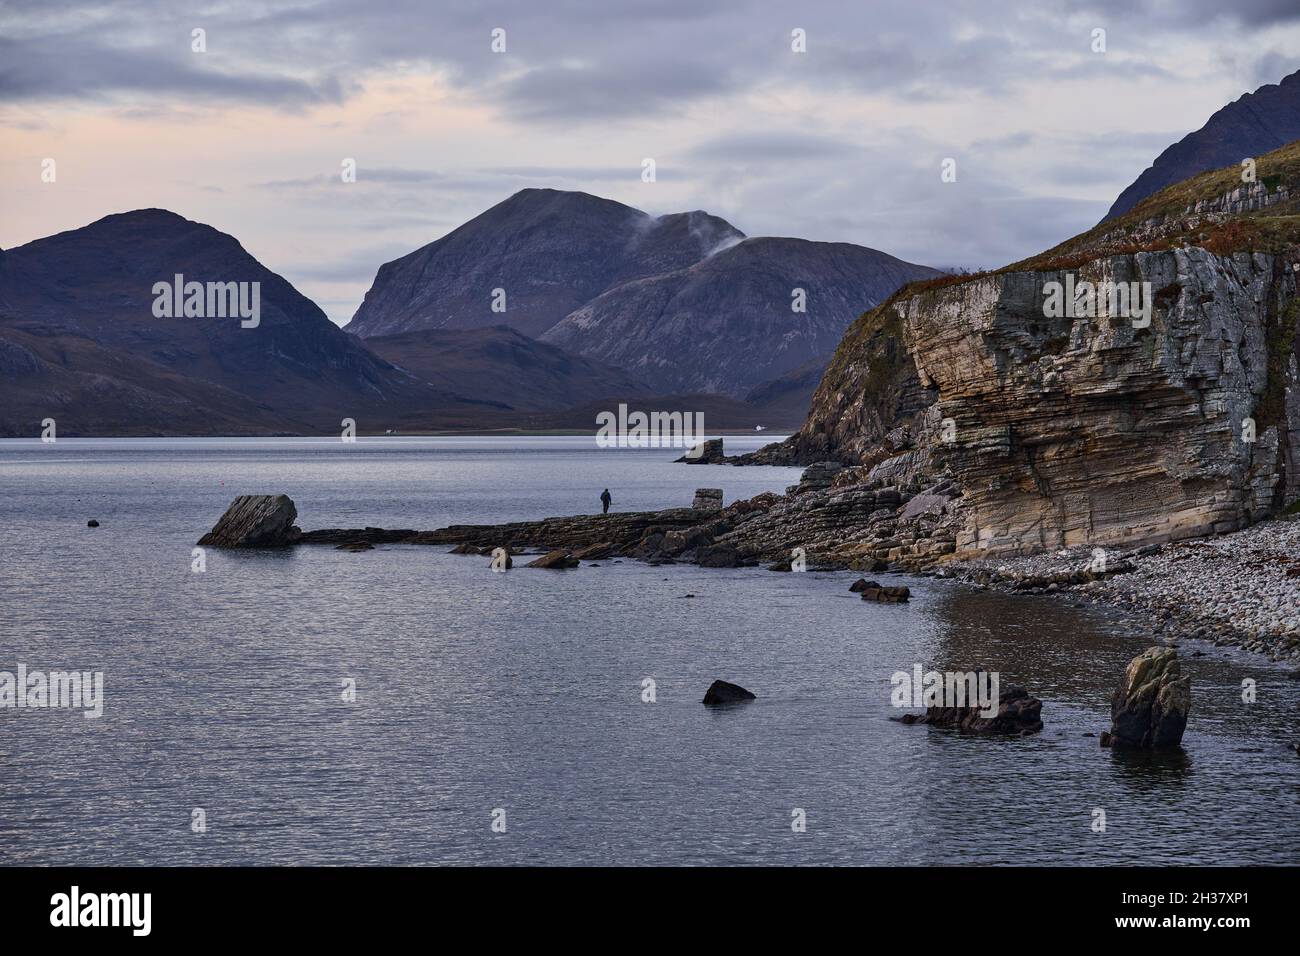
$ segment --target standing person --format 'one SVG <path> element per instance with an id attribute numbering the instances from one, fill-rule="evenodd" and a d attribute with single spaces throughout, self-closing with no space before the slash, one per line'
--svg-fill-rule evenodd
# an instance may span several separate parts
<path id="1" fill-rule="evenodd" d="M 612 499 L 609 491 L 607 487 L 602 493 L 600 497 L 603 509 L 602 513 L 607 515 Z"/>

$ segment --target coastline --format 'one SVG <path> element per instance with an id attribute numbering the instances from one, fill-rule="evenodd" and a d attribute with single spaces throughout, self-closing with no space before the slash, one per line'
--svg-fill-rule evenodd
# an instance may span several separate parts
<path id="1" fill-rule="evenodd" d="M 772 572 L 850 570 L 867 574 L 889 572 L 960 581 L 973 587 L 1017 594 L 1045 594 L 1103 605 L 1127 615 L 1146 616 L 1153 640 L 1176 647 L 1186 639 L 1239 648 L 1276 662 L 1300 663 L 1300 516 L 1279 516 L 1234 532 L 1130 549 L 1108 549 L 1099 567 L 1096 549 L 1078 548 L 1028 556 L 981 558 L 954 554 L 953 539 L 962 516 L 961 497 L 944 481 L 923 490 L 868 483 L 837 486 L 830 475 L 812 469 L 807 481 L 783 496 L 767 493 L 722 507 L 677 507 L 652 511 L 573 515 L 499 524 L 453 525 L 438 529 L 327 528 L 301 532 L 292 524 L 298 516 L 290 498 L 267 501 L 265 515 L 277 530 L 269 545 L 331 545 L 344 550 L 364 550 L 379 544 L 452 545 L 456 554 L 483 556 L 503 548 L 512 556 L 547 555 L 538 567 L 576 567 L 580 563 L 623 557 L 654 565 L 688 563 L 710 568 L 767 567 Z M 247 527 L 236 527 L 234 536 L 216 534 L 222 523 L 199 543 L 238 547 Z M 804 558 L 803 568 L 791 567 L 796 554 Z"/>
<path id="2" fill-rule="evenodd" d="M 954 577 L 976 586 L 1030 594 L 1054 594 L 1102 604 L 1123 612 L 1148 615 L 1152 632 L 1164 643 L 1176 647 L 1184 640 L 1204 641 L 1217 646 L 1237 647 L 1276 662 L 1300 663 L 1300 516 L 1285 516 L 1266 520 L 1239 531 L 1112 553 L 1108 572 L 1078 581 L 1092 556 L 1085 548 L 1016 558 L 966 560 L 949 564 L 936 574 Z"/>

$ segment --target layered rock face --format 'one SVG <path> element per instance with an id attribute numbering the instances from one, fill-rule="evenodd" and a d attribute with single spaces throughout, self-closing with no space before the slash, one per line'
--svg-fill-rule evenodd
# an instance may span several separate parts
<path id="1" fill-rule="evenodd" d="M 241 495 L 235 499 L 213 528 L 198 541 L 198 545 L 231 548 L 279 547 L 299 543 L 303 533 L 294 523 L 297 517 L 296 505 L 287 495 Z"/>
<path id="2" fill-rule="evenodd" d="M 919 489 L 951 482 L 964 525 L 956 537 L 955 559 L 1026 554 L 1070 548 L 1138 547 L 1234 530 L 1278 513 L 1300 498 L 1300 149 L 1299 142 L 1258 159 L 1259 182 L 1243 185 L 1238 168 L 1211 172 L 1147 198 L 1135 210 L 1036 257 L 992 273 L 912 284 L 857 321 L 843 340 L 814 398 L 809 418 L 792 438 L 736 462 L 785 464 L 832 460 L 851 466 L 838 486 L 863 474 L 878 486 Z"/>
<path id="3" fill-rule="evenodd" d="M 935 391 L 922 385 L 903 338 L 900 317 L 892 299 L 860 317 L 848 328 L 816 392 L 804 427 L 785 440 L 734 460 L 739 464 L 808 465 L 828 459 L 857 464 L 872 464 L 912 446 L 911 425 L 935 401 Z"/>
<path id="4" fill-rule="evenodd" d="M 1075 281 L 1148 283 L 1155 300 L 1148 328 L 1120 316 L 1046 318 L 1045 287 L 1068 280 L 1065 272 L 1012 272 L 912 296 L 897 305 L 922 385 L 936 390 L 940 431 L 928 438 L 935 462 L 951 471 L 965 492 L 969 521 L 958 541 L 958 552 L 1025 553 L 1080 545 L 1141 544 L 1235 530 L 1278 510 L 1300 490 L 1300 389 L 1296 353 L 1296 273 L 1280 256 L 1244 253 L 1222 257 L 1194 247 L 1100 259 L 1073 270 Z"/>

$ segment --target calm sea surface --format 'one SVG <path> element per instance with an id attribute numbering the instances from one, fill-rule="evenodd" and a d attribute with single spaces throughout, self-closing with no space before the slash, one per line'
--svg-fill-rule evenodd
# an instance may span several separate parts
<path id="1" fill-rule="evenodd" d="M 80 440 L 0 442 L 0 669 L 104 671 L 106 704 L 99 720 L 72 710 L 0 710 L 0 863 L 101 864 L 903 864 L 1300 863 L 1299 683 L 1273 664 L 1218 650 L 1184 661 L 1193 676 L 1193 712 L 1181 755 L 1154 757 L 1110 752 L 1083 734 L 1108 728 L 1108 700 L 1129 658 L 1147 646 L 1139 623 L 1049 598 L 999 596 L 932 579 L 897 579 L 914 589 L 910 605 L 867 605 L 848 591 L 852 573 L 785 574 L 606 561 L 572 571 L 490 571 L 487 558 L 446 555 L 444 547 L 385 546 L 359 555 L 322 547 L 243 553 L 208 550 L 206 573 L 191 572 L 191 548 L 237 493 L 288 493 L 297 503 L 301 527 L 426 527 L 591 512 L 608 486 L 618 510 L 688 505 L 695 486 L 723 487 L 728 501 L 791 484 L 798 470 L 672 465 L 673 451 L 597 450 L 589 437 L 338 441 Z M 1043 699 L 1044 734 L 1021 740 L 984 739 L 890 721 L 890 675 L 918 663 L 937 670 L 995 670 Z M 719 711 L 699 704 L 714 677 L 746 685 L 759 700 Z M 1241 681 L 1256 680 L 1258 701 L 1242 703 Z M 657 703 L 642 702 L 644 678 L 655 680 Z M 759 440 L 728 439 L 729 452 L 758 447 Z M 495 809 L 505 810 L 506 833 L 491 830 Z M 794 810 L 805 811 L 807 832 L 791 830 Z M 355 680 L 356 702 L 343 701 L 343 681 Z M 196 808 L 205 812 L 206 833 L 192 832 Z M 1094 832 L 1095 809 L 1105 810 L 1106 832 Z"/>

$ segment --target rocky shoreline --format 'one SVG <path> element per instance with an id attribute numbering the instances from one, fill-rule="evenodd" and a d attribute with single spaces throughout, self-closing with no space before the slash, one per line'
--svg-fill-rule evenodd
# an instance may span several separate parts
<path id="1" fill-rule="evenodd" d="M 232 548 L 322 544 L 360 553 L 377 544 L 452 545 L 454 553 L 485 556 L 502 549 L 507 555 L 546 554 L 533 568 L 576 568 L 581 562 L 623 557 L 655 565 L 685 563 L 717 568 L 767 566 L 770 571 L 823 570 L 895 571 L 961 581 L 971 586 L 1024 594 L 1048 594 L 1104 605 L 1147 619 L 1153 637 L 1173 646 L 1186 639 L 1239 647 L 1275 661 L 1300 662 L 1300 516 L 1280 517 L 1231 533 L 1127 550 L 1072 549 L 1029 556 L 974 558 L 956 552 L 956 540 L 967 514 L 962 495 L 950 480 L 921 487 L 914 481 L 890 485 L 890 472 L 820 463 L 809 467 L 785 495 L 767 493 L 725 506 L 719 489 L 699 489 L 691 506 L 644 512 L 577 515 L 503 524 L 455 525 L 429 531 L 378 528 L 299 530 L 295 505 L 287 496 L 241 496 L 199 544 Z"/>
<path id="2" fill-rule="evenodd" d="M 1237 532 L 1122 551 L 1098 552 L 1076 549 L 1035 556 L 955 562 L 937 573 L 975 585 L 1020 593 L 1055 594 L 1105 605 L 1146 617 L 1153 633 L 1171 647 L 1185 640 L 1203 640 L 1218 646 L 1235 646 L 1277 661 L 1300 663 L 1300 515 L 1269 520 Z"/>

